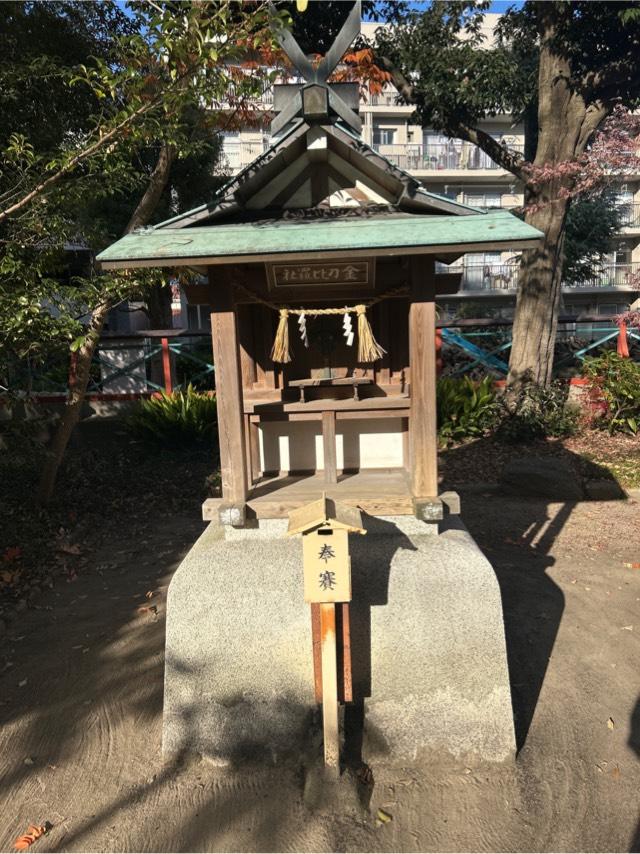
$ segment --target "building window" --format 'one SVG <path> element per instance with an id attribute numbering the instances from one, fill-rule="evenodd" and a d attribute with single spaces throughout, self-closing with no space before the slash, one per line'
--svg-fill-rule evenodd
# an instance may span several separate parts
<path id="1" fill-rule="evenodd" d="M 482 208 L 497 208 L 501 207 L 502 201 L 502 196 L 501 192 L 491 192 L 479 192 L 465 193 L 464 196 L 464 202 L 469 205 Z"/>
<path id="2" fill-rule="evenodd" d="M 501 263 L 502 255 L 500 252 L 487 252 L 483 253 L 467 253 L 465 256 L 464 263 L 466 267 L 473 266 L 498 265 Z"/>
<path id="3" fill-rule="evenodd" d="M 395 138 L 396 128 L 390 127 L 383 127 L 378 125 L 374 125 L 373 130 L 373 145 L 390 145 L 394 144 Z"/>
<path id="4" fill-rule="evenodd" d="M 204 304 L 189 304 L 187 307 L 187 321 L 189 330 L 202 331 L 208 331 L 210 322 L 211 306 Z"/>

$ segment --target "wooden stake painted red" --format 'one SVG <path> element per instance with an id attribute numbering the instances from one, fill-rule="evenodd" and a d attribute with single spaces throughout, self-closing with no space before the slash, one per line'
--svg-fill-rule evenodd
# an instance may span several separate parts
<path id="1" fill-rule="evenodd" d="M 630 357 L 628 345 L 627 329 L 627 325 L 625 321 L 621 321 L 618 325 L 619 327 L 619 331 L 617 339 L 617 353 L 623 358 L 628 358 Z"/>
<path id="2" fill-rule="evenodd" d="M 165 390 L 166 394 L 171 394 L 173 390 L 171 372 L 171 361 L 168 338 L 164 337 L 161 340 L 162 354 L 163 374 Z"/>

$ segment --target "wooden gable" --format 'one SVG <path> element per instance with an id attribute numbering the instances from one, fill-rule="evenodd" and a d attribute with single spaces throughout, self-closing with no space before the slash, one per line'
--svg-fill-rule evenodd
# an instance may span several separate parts
<path id="1" fill-rule="evenodd" d="M 353 533 L 365 534 L 366 530 L 362 527 L 362 517 L 359 509 L 345 504 L 328 497 L 323 493 L 323 497 L 289 513 L 289 524 L 287 534 L 289 536 L 308 533 L 324 525 L 328 525 L 334 528 Z"/>

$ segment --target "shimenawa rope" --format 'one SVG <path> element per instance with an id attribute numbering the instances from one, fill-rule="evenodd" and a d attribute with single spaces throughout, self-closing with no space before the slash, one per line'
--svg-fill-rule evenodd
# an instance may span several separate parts
<path id="1" fill-rule="evenodd" d="M 291 359 L 289 339 L 288 322 L 289 315 L 307 315 L 312 316 L 356 314 L 358 321 L 358 362 L 363 363 L 374 362 L 381 358 L 386 352 L 376 340 L 374 336 L 366 313 L 367 309 L 389 297 L 406 292 L 406 285 L 388 291 L 366 303 L 341 308 L 303 309 L 294 309 L 275 305 L 247 289 L 237 282 L 234 287 L 256 302 L 262 304 L 279 313 L 279 321 L 271 353 L 271 359 L 278 363 L 289 363 Z"/>

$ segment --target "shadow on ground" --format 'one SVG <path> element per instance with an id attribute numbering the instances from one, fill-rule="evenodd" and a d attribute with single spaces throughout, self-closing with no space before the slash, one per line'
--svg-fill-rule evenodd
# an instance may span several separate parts
<path id="1" fill-rule="evenodd" d="M 376 767 L 376 796 L 394 786 L 397 804 L 388 808 L 395 818 L 385 827 L 307 814 L 302 803 L 302 778 L 296 768 L 246 768 L 241 775 L 182 757 L 163 765 L 160 758 L 165 596 L 170 574 L 203 528 L 196 512 L 180 515 L 168 507 L 141 508 L 138 516 L 120 516 L 108 540 L 96 550 L 89 536 L 83 546 L 92 555 L 91 565 L 76 581 L 59 584 L 38 606 L 15 619 L 3 641 L 2 652 L 11 665 L 0 676 L 0 848 L 7 849 L 28 824 L 48 820 L 55 826 L 41 850 L 498 850 L 601 850 L 633 835 L 635 802 L 624 794 L 635 789 L 638 777 L 612 739 L 622 737 L 622 726 L 611 735 L 606 725 L 607 716 L 627 720 L 635 698 L 603 698 L 603 708 L 593 702 L 633 678 L 621 670 L 638 635 L 618 628 L 632 621 L 623 609 L 634 605 L 634 588 L 606 600 L 605 585 L 614 592 L 626 583 L 620 551 L 610 550 L 608 565 L 592 563 L 588 570 L 603 588 L 600 600 L 569 583 L 573 554 L 563 556 L 565 591 L 575 591 L 573 609 L 585 623 L 585 635 L 575 629 L 550 674 L 549 660 L 571 599 L 548 574 L 557 569 L 558 539 L 581 508 L 574 502 L 501 497 L 488 490 L 462 491 L 463 519 L 495 568 L 503 596 L 510 674 L 519 745 L 534 742 L 533 756 L 521 758 L 514 772 L 534 781 L 534 800 L 525 780 L 521 802 L 511 776 L 503 789 L 500 775 L 453 773 L 431 767 L 416 771 L 417 783 L 404 768 L 384 787 Z M 628 745 L 636 758 L 640 755 L 640 699 L 632 713 Z M 618 782 L 593 768 L 602 756 L 620 763 L 623 774 Z M 610 637 L 618 638 L 617 670 L 603 669 L 602 650 L 613 646 Z M 347 758 L 356 768 L 363 759 L 356 739 Z M 180 487 L 195 494 L 202 485 L 185 477 Z M 539 696 L 546 679 L 554 690 Z M 640 848 L 640 827 L 630 849 Z M 576 550 L 576 563 L 590 553 Z M 606 606 L 614 615 L 601 618 Z M 167 473 L 157 471 L 158 485 Z M 468 456 L 459 465 L 474 465 Z"/>
<path id="2" fill-rule="evenodd" d="M 640 695 L 637 700 L 631 716 L 630 725 L 629 745 L 640 761 Z M 640 817 L 629 851 L 633 854 L 640 852 Z"/>
<path id="3" fill-rule="evenodd" d="M 463 496 L 462 519 L 493 565 L 501 590 L 517 749 L 522 750 L 529 731 L 565 607 L 564 594 L 547 573 L 556 562 L 551 552 L 579 500 L 563 500 L 551 492 L 546 496 L 527 495 L 529 484 L 523 482 L 521 495 L 513 494 L 511 502 L 501 502 L 499 515 L 490 511 L 497 492 L 503 492 L 497 484 L 474 485 L 474 467 L 488 448 L 495 452 L 494 440 L 481 440 L 442 452 L 445 488 L 458 489 Z M 559 443 L 549 443 L 550 452 L 539 457 L 546 460 L 549 455 L 561 465 L 574 472 L 577 484 L 582 488 L 585 478 L 613 481 L 609 472 L 566 449 Z M 517 456 L 529 458 L 529 449 L 506 445 L 504 462 Z M 471 486 L 459 477 L 467 469 Z M 493 480 L 498 481 L 500 469 L 493 471 Z M 623 489 L 617 484 L 619 498 L 625 497 Z"/>

